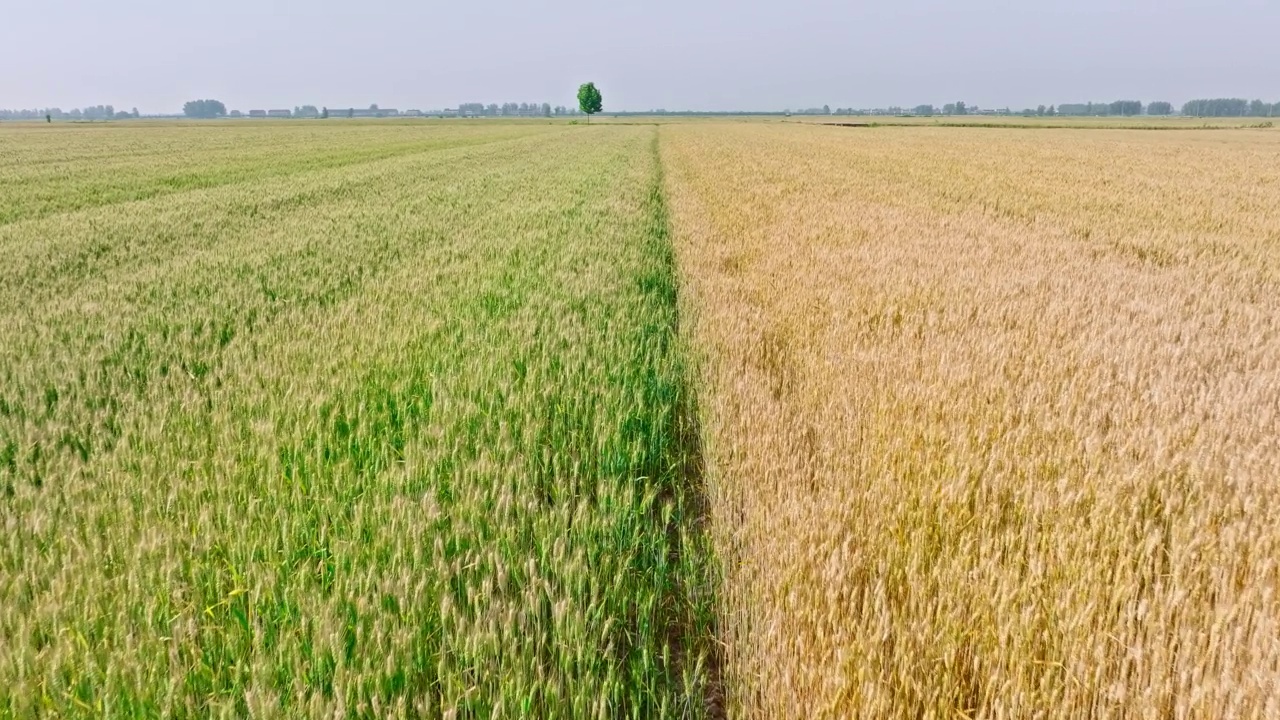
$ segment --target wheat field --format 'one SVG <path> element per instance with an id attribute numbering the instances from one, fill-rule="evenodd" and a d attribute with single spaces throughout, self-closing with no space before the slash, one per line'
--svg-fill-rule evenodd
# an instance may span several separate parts
<path id="1" fill-rule="evenodd" d="M 1280 190 L 1280 130 L 1187 128 L 835 127 L 802 122 L 663 119 L 650 127 L 630 119 L 583 126 L 537 122 L 348 122 L 138 123 L 0 126 L 0 481 L 0 717 L 223 718 L 1263 718 L 1280 716 Z"/>
<path id="2" fill-rule="evenodd" d="M 653 127 L 573 128 L 531 124 L 137 124 L 0 128 L 0 381 L 0 717 L 451 717 L 699 717 L 704 711 L 710 605 L 703 546 L 693 526 L 684 470 L 690 463 L 672 261 Z"/>
<path id="3" fill-rule="evenodd" d="M 1034 718 L 1038 717 L 1255 718 L 1280 716 L 1280 319 L 1280 134 L 1266 130 L 1187 132 L 830 127 L 724 124 L 664 126 L 661 145 L 682 286 L 681 308 L 697 368 L 713 544 L 723 572 L 719 624 L 730 715 L 763 718 Z"/>

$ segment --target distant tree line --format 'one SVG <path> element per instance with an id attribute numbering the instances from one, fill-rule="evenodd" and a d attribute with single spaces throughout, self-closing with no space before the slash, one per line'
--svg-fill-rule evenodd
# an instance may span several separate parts
<path id="1" fill-rule="evenodd" d="M 54 120 L 95 120 L 126 119 L 140 117 L 137 108 L 127 111 L 117 111 L 113 105 L 98 105 L 81 108 L 76 108 L 66 111 L 59 108 L 8 110 L 0 109 L 0 120 L 45 120 L 46 118 Z"/>
<path id="2" fill-rule="evenodd" d="M 1057 105 L 1057 114 L 1065 116 L 1134 116 L 1143 114 L 1144 105 L 1141 101 L 1131 100 L 1120 100 L 1111 102 L 1066 103 Z"/>
<path id="3" fill-rule="evenodd" d="M 1110 115 L 1127 116 L 1133 116 L 1142 115 L 1144 108 L 1144 102 L 1136 100 L 1119 100 L 1111 102 L 1108 109 Z"/>
<path id="4" fill-rule="evenodd" d="M 1184 104 L 1182 110 L 1182 115 L 1205 117 L 1280 117 L 1280 102 L 1274 103 L 1267 103 L 1257 99 L 1250 101 L 1238 98 L 1217 98 L 1192 100 Z"/>
<path id="5" fill-rule="evenodd" d="M 1192 100 L 1184 104 L 1181 109 L 1181 114 L 1187 116 L 1216 117 L 1280 117 L 1280 103 L 1269 104 L 1259 100 L 1252 100 L 1219 98 L 1213 99 Z M 1058 106 L 1058 113 L 1062 115 L 1101 116 L 1131 116 L 1144 114 L 1144 107 L 1140 101 L 1125 100 L 1108 103 L 1065 104 Z M 1170 102 L 1156 101 L 1145 106 L 1145 114 L 1151 116 L 1166 116 L 1174 114 L 1174 107 Z"/>
<path id="6" fill-rule="evenodd" d="M 865 108 L 851 108 L 838 107 L 831 111 L 832 115 L 862 116 L 873 115 L 895 115 L 918 114 L 935 114 L 933 113 L 918 113 L 914 110 L 909 111 L 897 106 L 891 106 L 886 108 L 865 109 Z M 787 114 L 797 114 L 801 115 L 816 114 L 826 114 L 824 113 L 816 113 L 810 110 L 804 110 L 793 113 L 789 111 Z"/>
<path id="7" fill-rule="evenodd" d="M 1017 112 L 1008 107 L 1000 109 L 985 109 L 960 101 L 945 104 L 940 107 L 932 104 L 921 104 L 908 109 L 897 106 L 870 109 L 838 108 L 831 112 L 825 105 L 822 109 L 796 111 L 792 114 L 827 114 L 863 116 L 868 115 L 903 115 L 926 116 L 940 115 L 955 116 L 981 115 L 1066 116 L 1106 116 L 1111 115 L 1126 116 L 1141 115 L 1145 111 L 1152 115 L 1168 115 L 1173 113 L 1173 106 L 1167 102 L 1154 102 L 1145 107 L 1141 101 L 1131 100 L 1121 100 L 1108 103 L 1087 103 L 1055 105 L 1040 105 L 1035 108 L 1026 108 Z"/>
<path id="8" fill-rule="evenodd" d="M 895 106 L 873 109 L 814 107 L 785 112 L 796 115 L 959 115 L 1094 116 L 1167 116 L 1175 113 L 1175 105 L 1165 101 L 1155 101 L 1146 105 L 1136 100 L 1118 100 L 1111 102 L 1068 103 L 1024 109 L 1018 114 L 1007 108 L 1000 110 L 980 109 L 961 101 L 938 106 L 923 104 L 907 109 Z M 1239 98 L 1191 99 L 1180 108 L 1182 115 L 1204 117 L 1280 117 L 1280 102 L 1270 103 L 1257 99 L 1251 101 Z M 0 120 L 116 120 L 141 117 L 137 109 L 117 111 L 113 105 L 96 105 L 64 111 L 60 108 L 0 109 Z M 545 103 L 463 103 L 457 108 L 460 115 L 482 117 L 544 117 L 581 115 L 579 108 Z M 185 116 L 195 118 L 214 118 L 228 116 L 226 106 L 218 100 L 206 99 L 187 102 L 182 110 Z M 781 112 L 744 112 L 670 111 L 663 109 L 638 114 L 700 115 L 785 114 Z M 293 117 L 329 118 L 330 110 L 304 105 L 293 109 Z M 352 116 L 354 111 L 345 109 L 331 111 L 338 117 Z"/>
<path id="9" fill-rule="evenodd" d="M 1068 103 L 1057 105 L 1041 105 L 1034 109 L 1026 108 L 1020 114 L 1030 116 L 1141 116 L 1145 110 L 1148 114 L 1159 115 L 1167 115 L 1172 113 L 1172 106 L 1166 102 L 1155 102 L 1146 107 L 1142 101 L 1134 100 L 1119 100 L 1108 103 Z"/>
<path id="10" fill-rule="evenodd" d="M 783 116 L 791 113 L 787 111 L 770 110 L 671 110 L 661 108 L 639 111 L 609 111 L 609 115 L 617 117 L 640 117 L 658 115 L 680 117 L 731 117 L 754 116 Z M 836 114 L 839 112 L 834 110 L 832 114 Z"/>
<path id="11" fill-rule="evenodd" d="M 549 103 L 520 103 L 511 102 L 500 105 L 493 103 L 489 104 L 479 103 L 461 103 L 458 107 L 459 114 L 481 117 L 515 116 L 532 117 L 550 117 L 554 115 L 569 114 L 568 109 L 562 106 L 553 108 Z"/>
<path id="12" fill-rule="evenodd" d="M 1110 102 L 1068 103 L 1030 108 L 1015 112 L 1009 108 L 997 109 L 980 109 L 961 101 L 946 104 L 939 108 L 931 104 L 922 104 L 907 110 L 896 106 L 872 109 L 836 108 L 833 115 L 914 115 L 918 116 L 947 115 L 952 116 L 985 115 L 1064 116 L 1096 117 L 1117 116 L 1127 117 L 1143 115 L 1154 116 L 1169 116 L 1175 113 L 1174 105 L 1166 101 L 1157 101 L 1146 104 L 1137 100 L 1119 100 Z M 1241 99 L 1212 99 L 1187 101 L 1181 108 L 1181 115 L 1212 117 L 1280 117 L 1280 103 L 1269 104 L 1259 100 L 1248 101 Z M 826 114 L 826 107 L 821 110 L 795 111 L 795 114 Z"/>

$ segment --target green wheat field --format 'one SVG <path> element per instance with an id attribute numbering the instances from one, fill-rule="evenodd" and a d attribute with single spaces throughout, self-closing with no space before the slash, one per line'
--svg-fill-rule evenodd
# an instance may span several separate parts
<path id="1" fill-rule="evenodd" d="M 241 127 L 145 124 L 5 129 L 0 138 L 0 402 L 0 717 L 689 717 L 704 714 L 712 602 L 687 469 L 694 459 L 676 322 L 675 282 L 654 127 L 576 128 L 548 125 L 247 124 Z"/>

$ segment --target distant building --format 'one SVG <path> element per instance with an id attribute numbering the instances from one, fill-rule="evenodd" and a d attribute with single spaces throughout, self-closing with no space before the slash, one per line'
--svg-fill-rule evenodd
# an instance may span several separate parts
<path id="1" fill-rule="evenodd" d="M 404 111 L 403 116 L 410 117 L 420 117 L 423 115 L 422 111 L 415 109 L 412 109 Z"/>
<path id="2" fill-rule="evenodd" d="M 288 118 L 292 117 L 292 111 L 287 109 L 274 109 L 267 112 L 267 117 L 278 118 Z"/>
<path id="3" fill-rule="evenodd" d="M 263 118 L 267 117 L 267 112 L 263 110 L 249 110 L 249 118 Z"/>
<path id="4" fill-rule="evenodd" d="M 238 110 L 233 110 L 229 112 L 229 117 L 235 118 L 239 118 L 243 117 L 243 113 Z"/>

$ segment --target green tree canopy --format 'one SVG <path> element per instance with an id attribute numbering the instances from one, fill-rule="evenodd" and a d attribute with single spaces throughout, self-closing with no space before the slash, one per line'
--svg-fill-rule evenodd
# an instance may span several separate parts
<path id="1" fill-rule="evenodd" d="M 603 108 L 602 95 L 593 82 L 588 82 L 580 86 L 578 93 L 579 106 L 582 112 L 588 116 L 588 122 L 592 114 L 601 112 Z"/>
<path id="2" fill-rule="evenodd" d="M 1109 114 L 1113 115 L 1128 116 L 1142 115 L 1143 105 L 1141 101 L 1133 100 L 1119 100 L 1111 103 L 1108 107 Z"/>
<path id="3" fill-rule="evenodd" d="M 186 116 L 192 118 L 214 118 L 226 116 L 227 112 L 225 105 L 221 101 L 209 99 L 210 100 L 195 100 L 185 103 L 183 110 Z"/>

